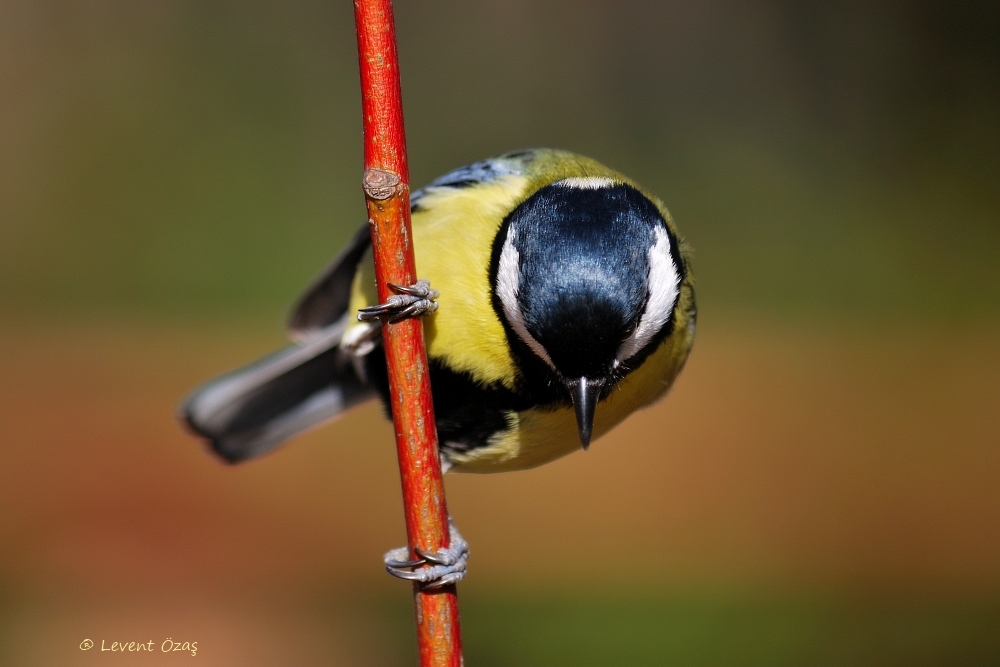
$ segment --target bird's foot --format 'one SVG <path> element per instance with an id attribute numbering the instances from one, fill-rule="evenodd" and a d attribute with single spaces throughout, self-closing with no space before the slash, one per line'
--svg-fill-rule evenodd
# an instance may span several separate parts
<path id="1" fill-rule="evenodd" d="M 433 589 L 457 583 L 465 577 L 469 550 L 468 544 L 460 534 L 449 517 L 449 527 L 450 543 L 447 548 L 432 554 L 416 548 L 417 559 L 411 561 L 408 546 L 392 550 L 384 555 L 386 570 L 395 577 L 416 582 L 422 590 Z"/>
<path id="2" fill-rule="evenodd" d="M 429 280 L 420 280 L 413 285 L 406 287 L 389 283 L 388 287 L 397 293 L 388 298 L 385 303 L 359 310 L 358 320 L 367 322 L 386 319 L 390 323 L 396 323 L 404 319 L 428 314 L 437 310 L 438 304 L 433 300 L 439 297 L 439 292 L 431 288 Z"/>

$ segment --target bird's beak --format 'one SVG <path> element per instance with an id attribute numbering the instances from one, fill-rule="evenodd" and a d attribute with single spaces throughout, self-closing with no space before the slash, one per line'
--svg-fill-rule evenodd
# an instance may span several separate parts
<path id="1" fill-rule="evenodd" d="M 587 450 L 590 444 L 596 407 L 604 381 L 582 377 L 575 380 L 571 380 L 567 384 L 575 409 L 579 434 L 583 449 Z"/>

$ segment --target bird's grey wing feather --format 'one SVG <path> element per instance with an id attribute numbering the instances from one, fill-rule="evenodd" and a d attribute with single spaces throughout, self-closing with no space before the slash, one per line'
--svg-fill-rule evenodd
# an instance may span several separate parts
<path id="1" fill-rule="evenodd" d="M 370 246 L 370 232 L 367 224 L 358 230 L 348 243 L 302 294 L 292 312 L 288 326 L 289 332 L 294 340 L 305 342 L 317 336 L 322 336 L 322 331 L 342 318 L 350 301 L 350 289 L 359 262 Z"/>
<path id="2" fill-rule="evenodd" d="M 339 345 L 346 322 L 346 315 L 340 322 L 328 328 L 304 345 L 294 344 L 248 366 L 211 381 L 191 394 L 181 405 L 182 417 L 192 430 L 208 439 L 213 450 L 228 462 L 237 462 L 263 454 L 300 432 L 336 416 L 352 407 L 375 397 L 375 390 L 357 375 L 351 363 L 344 363 Z"/>

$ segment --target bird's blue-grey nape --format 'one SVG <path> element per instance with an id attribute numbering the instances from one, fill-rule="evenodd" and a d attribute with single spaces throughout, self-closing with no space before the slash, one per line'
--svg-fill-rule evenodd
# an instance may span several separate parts
<path id="1" fill-rule="evenodd" d="M 507 322 L 532 350 L 564 378 L 605 377 L 614 370 L 622 344 L 637 327 L 649 299 L 650 249 L 657 243 L 657 230 L 667 230 L 657 207 L 634 187 L 602 178 L 576 178 L 554 183 L 541 189 L 510 213 L 498 238 L 497 289 Z M 510 266 L 516 255 L 517 267 Z"/>
<path id="2" fill-rule="evenodd" d="M 531 151 L 509 153 L 498 157 L 469 164 L 454 170 L 436 179 L 422 188 L 411 193 L 411 211 L 420 210 L 420 202 L 427 193 L 437 188 L 463 188 L 491 182 L 503 176 L 514 175 L 522 173 L 523 161 L 530 159 Z"/>

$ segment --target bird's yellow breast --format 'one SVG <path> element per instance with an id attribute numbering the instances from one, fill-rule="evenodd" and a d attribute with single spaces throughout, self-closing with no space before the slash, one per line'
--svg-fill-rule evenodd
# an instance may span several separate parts
<path id="1" fill-rule="evenodd" d="M 412 217 L 415 256 L 419 277 L 428 280 L 440 293 L 438 311 L 423 319 L 429 357 L 443 359 L 453 370 L 466 372 L 483 384 L 500 383 L 509 388 L 513 388 L 516 372 L 503 327 L 492 306 L 489 268 L 493 241 L 506 215 L 522 198 L 528 182 L 523 176 L 507 175 L 493 182 L 460 189 L 452 188 L 430 189 L 426 191 Z M 377 303 L 372 255 L 370 250 L 362 260 L 353 282 L 349 313 Z"/>

